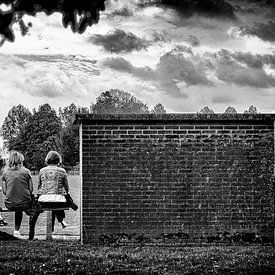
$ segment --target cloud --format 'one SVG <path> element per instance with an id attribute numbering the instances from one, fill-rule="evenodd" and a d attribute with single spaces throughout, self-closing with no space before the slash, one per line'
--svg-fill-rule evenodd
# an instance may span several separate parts
<path id="1" fill-rule="evenodd" d="M 88 79 L 92 76 L 99 76 L 99 71 L 95 66 L 95 61 L 89 60 L 84 60 L 80 57 L 56 55 L 18 55 L 16 56 L 0 55 L 0 82 L 6 83 L 8 88 L 23 92 L 26 95 L 38 98 L 56 99 L 61 98 L 68 94 L 71 96 L 80 97 L 86 94 L 87 92 L 86 88 Z"/>
<path id="2" fill-rule="evenodd" d="M 233 61 L 231 62 L 223 63 L 219 63 L 217 67 L 216 74 L 217 78 L 230 84 L 234 83 L 243 86 L 252 86 L 258 88 L 267 88 L 275 86 L 275 79 L 271 76 L 267 75 L 263 69 L 247 67 L 239 65 L 239 64 Z"/>
<path id="3" fill-rule="evenodd" d="M 152 42 L 170 42 L 169 38 L 168 37 L 168 33 L 165 31 L 160 32 L 154 31 L 151 32 Z"/>
<path id="4" fill-rule="evenodd" d="M 192 35 L 189 35 L 187 39 L 187 43 L 188 41 L 192 47 L 196 47 L 200 45 L 200 41 L 199 40 L 196 36 Z"/>
<path id="5" fill-rule="evenodd" d="M 129 17 L 134 15 L 133 11 L 130 8 L 126 6 L 125 6 L 121 8 L 113 11 L 111 14 L 111 16 Z"/>
<path id="6" fill-rule="evenodd" d="M 165 6 L 172 8 L 173 8 L 179 12 L 183 15 L 187 17 L 191 17 L 195 14 L 201 14 L 206 16 L 210 16 L 231 18 L 235 18 L 234 10 L 233 6 L 226 1 L 222 0 L 219 1 L 215 0 L 203 0 L 199 1 L 195 0 L 161 0 L 160 3 Z"/>
<path id="7" fill-rule="evenodd" d="M 264 62 L 264 57 L 260 55 L 254 55 L 248 52 L 245 53 L 241 52 L 237 52 L 233 53 L 232 57 L 236 60 L 252 68 L 259 69 L 263 68 Z"/>
<path id="8" fill-rule="evenodd" d="M 212 98 L 212 102 L 216 104 L 235 103 L 236 100 L 235 99 L 234 95 L 227 93 L 223 91 L 224 92 L 221 92 L 214 94 Z"/>
<path id="9" fill-rule="evenodd" d="M 275 42 L 275 24 L 273 21 L 269 21 L 268 24 L 259 23 L 255 23 L 253 27 L 245 26 L 239 26 L 239 30 L 241 35 L 243 36 L 248 35 L 256 36 L 264 41 Z"/>
<path id="10" fill-rule="evenodd" d="M 184 81 L 187 86 L 194 85 L 209 85 L 210 81 L 208 80 L 204 71 L 200 69 L 200 67 L 190 58 L 186 57 L 181 53 L 169 52 L 161 57 L 158 66 L 157 71 L 161 78 L 169 82 L 169 80 L 176 81 L 174 80 L 180 81 Z"/>
<path id="11" fill-rule="evenodd" d="M 107 58 L 103 61 L 103 65 L 115 70 L 123 72 L 127 72 L 130 73 L 132 72 L 134 68 L 132 64 L 128 61 L 125 59 L 121 57 L 117 57 L 113 58 Z"/>
<path id="12" fill-rule="evenodd" d="M 262 55 L 258 54 L 252 54 L 249 52 L 241 52 L 239 51 L 233 52 L 223 49 L 218 52 L 218 53 L 213 55 L 214 60 L 216 60 L 216 65 L 215 63 L 217 77 L 221 80 L 225 81 L 229 83 L 235 83 L 241 85 L 247 85 L 252 87 L 263 88 L 275 87 L 274 81 L 275 81 L 274 75 L 268 74 L 266 69 L 270 71 L 275 70 L 275 58 L 274 54 L 266 54 Z"/>
<path id="13" fill-rule="evenodd" d="M 79 96 L 83 95 L 83 89 L 80 89 L 79 80 L 80 77 L 73 76 L 61 70 L 55 66 L 44 66 L 32 64 L 28 64 L 21 78 L 18 78 L 17 83 L 17 87 L 25 93 L 34 97 L 41 97 L 50 99 L 53 98 L 62 98 L 68 93 L 75 96 Z"/>
<path id="14" fill-rule="evenodd" d="M 263 60 L 266 64 L 271 66 L 271 68 L 275 69 L 275 52 L 271 55 L 272 54 L 267 54 L 263 56 Z"/>
<path id="15" fill-rule="evenodd" d="M 114 53 L 124 53 L 122 52 L 128 53 L 136 50 L 137 51 L 144 49 L 145 49 L 149 46 L 149 42 L 145 39 L 140 38 L 134 34 L 130 32 L 126 32 L 120 29 L 116 29 L 116 30 L 109 32 L 105 35 L 98 34 L 93 36 L 89 38 L 89 41 L 97 45 L 103 46 L 104 49 L 109 52 Z"/>
<path id="16" fill-rule="evenodd" d="M 121 57 L 108 58 L 103 61 L 102 65 L 112 69 L 130 74 L 135 77 L 148 81 L 150 81 L 163 90 L 171 95 L 178 96 L 184 95 L 182 87 L 187 86 L 205 85 L 208 86 L 212 84 L 207 77 L 204 69 L 202 69 L 200 62 L 196 62 L 192 57 L 192 52 L 190 48 L 186 47 L 176 47 L 174 50 L 167 53 L 160 57 L 159 61 L 155 69 L 148 67 L 138 67 L 134 66 L 127 60 Z"/>
<path id="17" fill-rule="evenodd" d="M 223 49 L 214 54 L 210 54 L 210 56 L 220 62 L 224 63 L 233 61 L 239 63 L 248 67 L 258 69 L 262 69 L 265 65 L 269 65 L 272 67 L 270 68 L 275 68 L 275 52 L 272 54 L 262 54 L 264 55 L 257 54 L 253 54 L 249 52 L 247 52 L 235 51 L 235 52 L 224 49 Z M 206 54 L 203 55 L 206 56 Z"/>

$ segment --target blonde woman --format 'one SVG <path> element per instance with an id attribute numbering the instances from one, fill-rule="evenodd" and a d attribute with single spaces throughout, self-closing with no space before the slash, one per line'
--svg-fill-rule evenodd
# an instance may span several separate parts
<path id="1" fill-rule="evenodd" d="M 7 167 L 4 171 L 2 175 L 2 182 L 3 192 L 5 196 L 5 204 L 7 208 L 11 211 L 15 211 L 15 225 L 14 236 L 21 239 L 20 228 L 21 224 L 23 215 L 23 211 L 30 216 L 29 225 L 29 239 L 33 239 L 34 235 L 34 230 L 35 224 L 39 214 L 33 207 L 34 202 L 32 193 L 33 191 L 33 184 L 30 170 L 23 166 L 24 157 L 20 152 L 14 151 L 10 153 Z"/>

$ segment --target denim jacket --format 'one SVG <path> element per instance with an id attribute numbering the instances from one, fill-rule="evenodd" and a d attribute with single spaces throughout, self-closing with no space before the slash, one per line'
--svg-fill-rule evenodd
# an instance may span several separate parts
<path id="1" fill-rule="evenodd" d="M 37 194 L 41 195 L 42 194 L 60 194 L 64 195 L 69 193 L 69 189 L 66 170 L 62 168 L 55 165 L 48 165 L 40 170 L 39 174 L 39 178 Z"/>

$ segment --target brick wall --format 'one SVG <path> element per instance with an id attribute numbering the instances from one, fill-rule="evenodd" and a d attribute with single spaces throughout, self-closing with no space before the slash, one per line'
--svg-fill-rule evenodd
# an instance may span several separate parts
<path id="1" fill-rule="evenodd" d="M 83 242 L 106 242 L 189 243 L 235 242 L 240 241 L 261 242 L 272 241 L 274 224 L 274 187 L 271 178 L 274 172 L 274 150 L 273 115 L 238 115 L 232 116 L 220 115 L 170 114 L 168 115 L 77 115 L 76 121 L 81 124 L 82 169 L 82 234 Z"/>

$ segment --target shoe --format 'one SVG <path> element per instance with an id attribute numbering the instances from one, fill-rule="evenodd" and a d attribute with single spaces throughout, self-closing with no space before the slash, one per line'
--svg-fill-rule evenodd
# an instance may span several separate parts
<path id="1" fill-rule="evenodd" d="M 67 227 L 69 225 L 64 221 L 62 221 L 61 224 L 63 229 Z"/>
<path id="2" fill-rule="evenodd" d="M 8 225 L 8 221 L 7 223 L 4 219 L 1 219 L 0 222 L 0 226 L 4 226 Z"/>
<path id="3" fill-rule="evenodd" d="M 74 211 L 77 211 L 78 207 L 73 201 L 70 206 Z"/>
<path id="4" fill-rule="evenodd" d="M 69 195 L 71 194 L 67 194 L 66 197 L 67 202 L 69 206 L 70 207 L 75 211 L 77 211 L 78 207 L 79 206 L 75 204 L 71 196 Z"/>
<path id="5" fill-rule="evenodd" d="M 15 230 L 14 229 L 14 233 L 13 236 L 19 239 L 22 239 L 22 236 L 19 231 Z"/>

